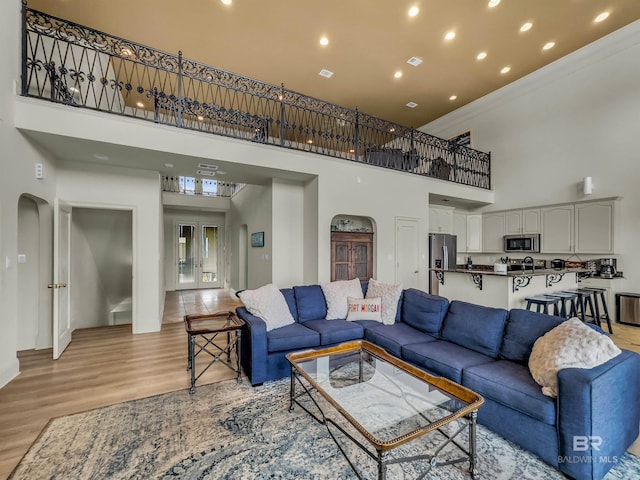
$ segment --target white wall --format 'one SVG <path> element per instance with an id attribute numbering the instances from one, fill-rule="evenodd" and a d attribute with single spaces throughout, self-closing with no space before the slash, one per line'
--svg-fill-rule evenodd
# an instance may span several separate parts
<path id="1" fill-rule="evenodd" d="M 464 130 L 472 129 L 474 147 L 492 152 L 492 180 L 496 193 L 495 202 L 487 211 L 588 199 L 582 194 L 581 185 L 583 176 L 593 176 L 594 193 L 588 198 L 621 197 L 616 222 L 621 229 L 616 242 L 618 265 L 627 279 L 619 282 L 616 290 L 640 291 L 640 258 L 637 254 L 640 231 L 640 189 L 637 184 L 640 174 L 640 20 L 536 72 L 425 126 L 421 129 L 444 138 Z"/>
<path id="2" fill-rule="evenodd" d="M 18 291 L 20 310 L 20 314 L 18 318 L 18 333 L 17 346 L 18 350 L 34 349 L 36 345 L 39 313 L 39 301 L 34 301 L 38 290 L 39 270 L 40 266 L 39 249 L 39 227 L 40 223 L 38 207 L 34 200 L 25 196 L 19 198 L 18 209 L 18 253 L 26 256 L 26 263 L 17 263 L 18 277 Z"/>
<path id="3" fill-rule="evenodd" d="M 19 77 L 20 27 L 21 23 L 20 2 L 10 2 L 0 2 L 0 54 L 4 67 L 0 69 L 0 144 L 2 148 L 0 152 L 0 166 L 2 173 L 0 177 L 0 372 L 0 386 L 6 383 L 19 373 L 19 365 L 16 357 L 17 345 L 17 325 L 20 308 L 18 301 L 17 241 L 18 237 L 18 200 L 22 194 L 28 194 L 43 200 L 45 204 L 53 202 L 56 174 L 51 158 L 28 143 L 14 127 L 15 82 Z M 45 180 L 36 180 L 34 173 L 35 163 L 43 163 L 46 174 Z M 50 301 L 50 296 L 42 297 L 40 302 L 44 307 Z M 51 236 L 51 226 L 47 225 L 49 232 L 40 232 Z M 50 307 L 47 313 L 49 321 L 50 317 Z"/>
<path id="4" fill-rule="evenodd" d="M 298 183 L 275 179 L 272 184 L 272 207 L 273 211 L 272 226 L 272 243 L 273 269 L 272 280 L 276 285 L 289 286 L 302 283 L 304 276 L 304 186 Z"/>
<path id="5" fill-rule="evenodd" d="M 133 333 L 159 331 L 161 323 L 161 303 L 165 292 L 157 280 L 163 278 L 160 242 L 162 238 L 163 227 L 160 221 L 162 216 L 159 191 L 160 187 L 160 178 L 158 172 L 140 171 L 130 169 L 72 163 L 62 163 L 59 173 L 58 186 L 58 197 L 75 207 L 132 210 L 133 217 Z"/>

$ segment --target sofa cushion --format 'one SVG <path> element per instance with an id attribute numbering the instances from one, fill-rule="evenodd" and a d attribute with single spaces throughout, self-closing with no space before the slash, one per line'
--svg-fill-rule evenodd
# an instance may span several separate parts
<path id="1" fill-rule="evenodd" d="M 401 284 L 390 284 L 379 282 L 372 278 L 369 282 L 366 298 L 372 298 L 381 297 L 382 312 L 382 323 L 386 325 L 391 325 L 395 323 L 400 299 L 403 290 Z"/>
<path id="2" fill-rule="evenodd" d="M 493 358 L 447 341 L 439 340 L 426 343 L 413 343 L 402 346 L 402 359 L 421 367 L 425 368 L 431 372 L 445 377 L 458 383 L 461 383 L 462 375 L 463 370 L 469 367 L 494 362 Z"/>
<path id="3" fill-rule="evenodd" d="M 445 298 L 428 294 L 422 291 L 415 289 L 405 289 L 402 301 L 402 321 L 422 332 L 435 336 L 440 333 L 441 327 L 449 305 L 449 301 Z"/>
<path id="4" fill-rule="evenodd" d="M 311 285 L 307 286 L 294 286 L 293 289 L 295 294 L 298 313 L 298 322 L 306 322 L 307 320 L 320 319 L 325 319 L 327 312 L 326 301 L 320 285 Z"/>
<path id="5" fill-rule="evenodd" d="M 308 320 L 304 325 L 320 334 L 320 345 L 329 345 L 353 340 L 362 339 L 364 334 L 364 328 L 356 322 L 352 322 L 342 319 L 327 320 L 325 319 L 318 319 L 314 320 Z"/>
<path id="6" fill-rule="evenodd" d="M 312 347 L 316 347 L 320 345 L 320 337 L 319 333 L 298 323 L 294 323 L 289 325 L 267 332 L 267 352 L 273 352 L 286 351 L 298 349 L 302 349 Z"/>
<path id="7" fill-rule="evenodd" d="M 326 319 L 346 319 L 348 311 L 348 298 L 364 298 L 360 281 L 357 277 L 352 280 L 336 281 L 322 284 L 321 288 L 324 295 L 327 307 Z"/>
<path id="8" fill-rule="evenodd" d="M 549 425 L 556 425 L 556 402 L 543 394 L 526 366 L 510 361 L 500 360 L 492 363 L 465 368 L 462 377 L 462 385 L 500 404 L 525 414 Z"/>
<path id="9" fill-rule="evenodd" d="M 401 352 L 402 346 L 410 343 L 435 341 L 435 338 L 412 327 L 403 322 L 399 322 L 392 325 L 377 325 L 365 329 L 364 339 L 369 341 L 383 348 L 392 355 L 401 358 Z"/>
<path id="10" fill-rule="evenodd" d="M 525 364 L 527 363 L 534 344 L 537 339 L 564 321 L 562 317 L 553 316 L 522 309 L 512 309 L 509 313 L 500 352 L 500 358 Z"/>
<path id="11" fill-rule="evenodd" d="M 266 325 L 267 331 L 291 324 L 295 321 L 291 313 L 283 293 L 273 284 L 268 284 L 254 290 L 245 290 L 237 294 L 248 311 L 253 315 L 262 318 Z"/>
<path id="12" fill-rule="evenodd" d="M 292 316 L 297 322 L 298 317 L 298 313 L 297 309 L 295 296 L 293 288 L 284 288 L 280 290 L 283 295 L 285 299 Z"/>
<path id="13" fill-rule="evenodd" d="M 508 313 L 506 309 L 488 307 L 457 301 L 452 301 L 445 319 L 441 336 L 443 340 L 449 341 L 491 357 L 497 357 L 501 346 L 504 329 Z"/>

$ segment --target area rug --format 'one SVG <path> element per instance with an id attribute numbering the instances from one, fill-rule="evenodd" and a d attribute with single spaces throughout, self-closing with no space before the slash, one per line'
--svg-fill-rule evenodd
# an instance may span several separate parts
<path id="1" fill-rule="evenodd" d="M 284 379 L 257 387 L 229 381 L 198 387 L 193 396 L 184 390 L 115 405 L 54 419 L 49 423 L 13 472 L 9 479 L 177 479 L 350 479 L 357 478 L 323 425 L 314 420 L 298 406 L 292 413 L 288 410 L 289 380 Z M 477 439 L 479 472 L 484 479 L 501 480 L 565 479 L 563 475 L 537 458 L 479 425 Z M 606 480 L 640 479 L 640 458 L 627 453 L 607 476 Z M 347 441 L 342 444 L 364 478 L 376 478 L 376 464 Z M 441 480 L 470 479 L 465 463 L 433 469 L 426 478 Z M 390 465 L 387 478 L 393 480 L 415 478 L 426 466 L 414 464 L 407 466 Z M 410 442 L 405 453 L 421 452 L 432 445 Z M 434 440 L 429 436 L 424 436 L 426 443 Z"/>

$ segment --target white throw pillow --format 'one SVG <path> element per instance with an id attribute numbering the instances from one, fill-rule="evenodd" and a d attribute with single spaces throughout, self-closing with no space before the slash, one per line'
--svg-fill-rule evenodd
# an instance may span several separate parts
<path id="1" fill-rule="evenodd" d="M 398 303 L 403 289 L 401 284 L 396 285 L 379 282 L 372 278 L 369 280 L 366 298 L 370 298 L 381 297 L 382 313 L 382 323 L 386 325 L 394 325 L 396 316 Z"/>
<path id="2" fill-rule="evenodd" d="M 265 321 L 267 331 L 294 323 L 295 322 L 284 297 L 278 288 L 273 284 L 268 284 L 255 290 L 246 290 L 239 293 L 239 297 L 247 309 L 251 314 L 261 318 Z"/>
<path id="3" fill-rule="evenodd" d="M 566 368 L 592 368 L 602 364 L 620 354 L 621 350 L 617 347 L 609 337 L 592 329 L 577 318 L 572 318 L 562 323 L 545 334 L 535 342 L 529 361 L 529 368 L 534 379 L 542 388 L 542 394 L 552 397 L 557 397 L 557 371 Z"/>
<path id="4" fill-rule="evenodd" d="M 321 287 L 325 297 L 327 305 L 327 310 L 326 319 L 346 319 L 348 310 L 348 297 L 359 298 L 364 298 L 360 281 L 357 277 L 356 279 L 345 281 L 338 281 L 322 284 Z"/>
<path id="5" fill-rule="evenodd" d="M 381 299 L 380 297 L 365 299 L 358 299 L 350 297 L 348 299 L 348 313 L 346 318 L 348 321 L 363 320 L 373 320 L 381 323 Z"/>

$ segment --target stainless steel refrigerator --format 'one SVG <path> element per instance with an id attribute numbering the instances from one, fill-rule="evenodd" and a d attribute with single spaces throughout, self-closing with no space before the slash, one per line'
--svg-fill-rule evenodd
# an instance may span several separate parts
<path id="1" fill-rule="evenodd" d="M 435 233 L 429 233 L 429 268 L 455 269 L 456 265 L 457 247 L 457 238 L 455 235 Z M 429 280 L 429 292 L 434 295 L 438 295 L 439 289 L 439 284 L 434 271 L 430 271 Z"/>

